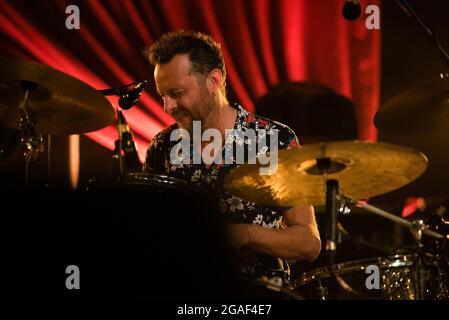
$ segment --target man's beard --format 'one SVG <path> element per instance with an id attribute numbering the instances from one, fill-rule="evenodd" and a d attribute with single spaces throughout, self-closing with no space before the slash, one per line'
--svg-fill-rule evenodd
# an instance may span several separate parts
<path id="1" fill-rule="evenodd" d="M 185 108 L 180 105 L 172 114 L 178 124 L 179 128 L 186 129 L 191 135 L 193 131 L 193 121 L 201 121 L 201 130 L 203 131 L 208 128 L 213 119 L 217 114 L 218 108 L 215 101 L 212 96 L 207 89 L 203 89 L 201 94 L 195 103 L 192 109 L 198 110 L 199 114 L 195 116 Z"/>
<path id="2" fill-rule="evenodd" d="M 192 131 L 193 118 L 189 111 L 182 107 L 178 106 L 171 114 L 175 119 L 177 123 L 179 128 L 187 130 L 190 132 Z"/>

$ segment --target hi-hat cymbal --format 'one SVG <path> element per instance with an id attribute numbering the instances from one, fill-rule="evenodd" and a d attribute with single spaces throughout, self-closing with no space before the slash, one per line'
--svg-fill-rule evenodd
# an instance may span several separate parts
<path id="1" fill-rule="evenodd" d="M 438 131 L 445 131 L 449 130 L 449 74 L 439 74 L 430 80 L 417 85 L 410 89 L 398 95 L 382 106 L 375 116 L 374 122 L 377 128 L 383 131 L 393 133 L 414 133 Z"/>
<path id="2" fill-rule="evenodd" d="M 355 199 L 365 199 L 397 189 L 411 182 L 423 173 L 427 166 L 427 159 L 425 155 L 410 148 L 384 143 L 373 143 L 357 141 L 342 141 L 322 144 L 314 144 L 288 150 L 282 150 L 278 152 L 278 166 L 276 172 L 271 175 L 259 175 L 259 169 L 264 166 L 257 164 L 244 164 L 232 170 L 225 180 L 225 185 L 234 195 L 260 204 L 285 206 L 325 205 L 325 179 L 333 179 L 338 180 L 341 192 Z M 317 163 L 326 158 L 331 160 L 327 175 L 318 169 Z"/>
<path id="3" fill-rule="evenodd" d="M 0 120 L 0 124 L 15 129 L 20 119 L 19 106 L 25 96 L 24 84 L 34 87 L 29 95 L 28 108 L 36 125 L 35 129 L 37 133 L 48 134 L 75 134 L 96 131 L 114 122 L 114 111 L 110 103 L 102 94 L 85 83 L 53 68 L 33 62 L 0 57 L 0 64 Z"/>

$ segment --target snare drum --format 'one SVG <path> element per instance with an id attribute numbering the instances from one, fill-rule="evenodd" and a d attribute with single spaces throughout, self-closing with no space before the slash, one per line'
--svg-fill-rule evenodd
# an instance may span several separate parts
<path id="1" fill-rule="evenodd" d="M 305 273 L 294 283 L 295 290 L 307 299 L 334 300 L 378 299 L 389 300 L 413 300 L 418 298 L 418 280 L 415 255 L 395 255 L 387 258 L 380 257 L 368 259 L 352 261 L 316 269 Z M 422 282 L 424 289 L 424 299 L 437 299 L 441 292 L 441 275 L 437 263 L 428 258 L 423 262 Z"/>

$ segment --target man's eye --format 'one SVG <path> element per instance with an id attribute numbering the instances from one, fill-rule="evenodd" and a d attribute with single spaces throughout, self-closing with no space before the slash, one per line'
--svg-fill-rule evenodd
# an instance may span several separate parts
<path id="1" fill-rule="evenodd" d="M 179 97 L 183 95 L 185 93 L 182 91 L 177 91 L 179 92 L 174 92 L 173 95 L 175 97 Z"/>

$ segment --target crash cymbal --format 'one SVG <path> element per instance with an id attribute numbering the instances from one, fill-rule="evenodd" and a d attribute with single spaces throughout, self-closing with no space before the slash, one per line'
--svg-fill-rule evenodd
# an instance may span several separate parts
<path id="1" fill-rule="evenodd" d="M 102 94 L 85 83 L 53 68 L 33 62 L 0 57 L 0 64 L 0 120 L 0 124 L 12 128 L 16 128 L 20 117 L 19 112 L 19 106 L 25 96 L 24 87 L 32 88 L 29 95 L 28 107 L 35 125 L 36 132 L 43 134 L 78 134 L 98 130 L 114 122 L 114 111 L 110 103 Z"/>
<path id="2" fill-rule="evenodd" d="M 235 195 L 254 202 L 267 205 L 286 206 L 325 205 L 325 178 L 338 180 L 341 192 L 355 199 L 365 199 L 397 189 L 411 182 L 423 173 L 427 166 L 427 159 L 425 155 L 410 148 L 384 143 L 373 143 L 357 141 L 342 141 L 322 144 L 314 144 L 288 150 L 282 150 L 278 152 L 278 166 L 276 172 L 271 175 L 259 175 L 259 169 L 264 166 L 257 164 L 244 164 L 232 170 L 225 180 L 225 186 Z M 317 164 L 327 163 L 320 159 L 330 159 L 328 173 L 326 174 L 321 171 Z"/>
<path id="3" fill-rule="evenodd" d="M 382 106 L 375 116 L 374 122 L 377 128 L 383 131 L 393 133 L 416 133 L 449 130 L 449 74 L 440 74 L 427 81 L 417 85 L 395 97 Z"/>

